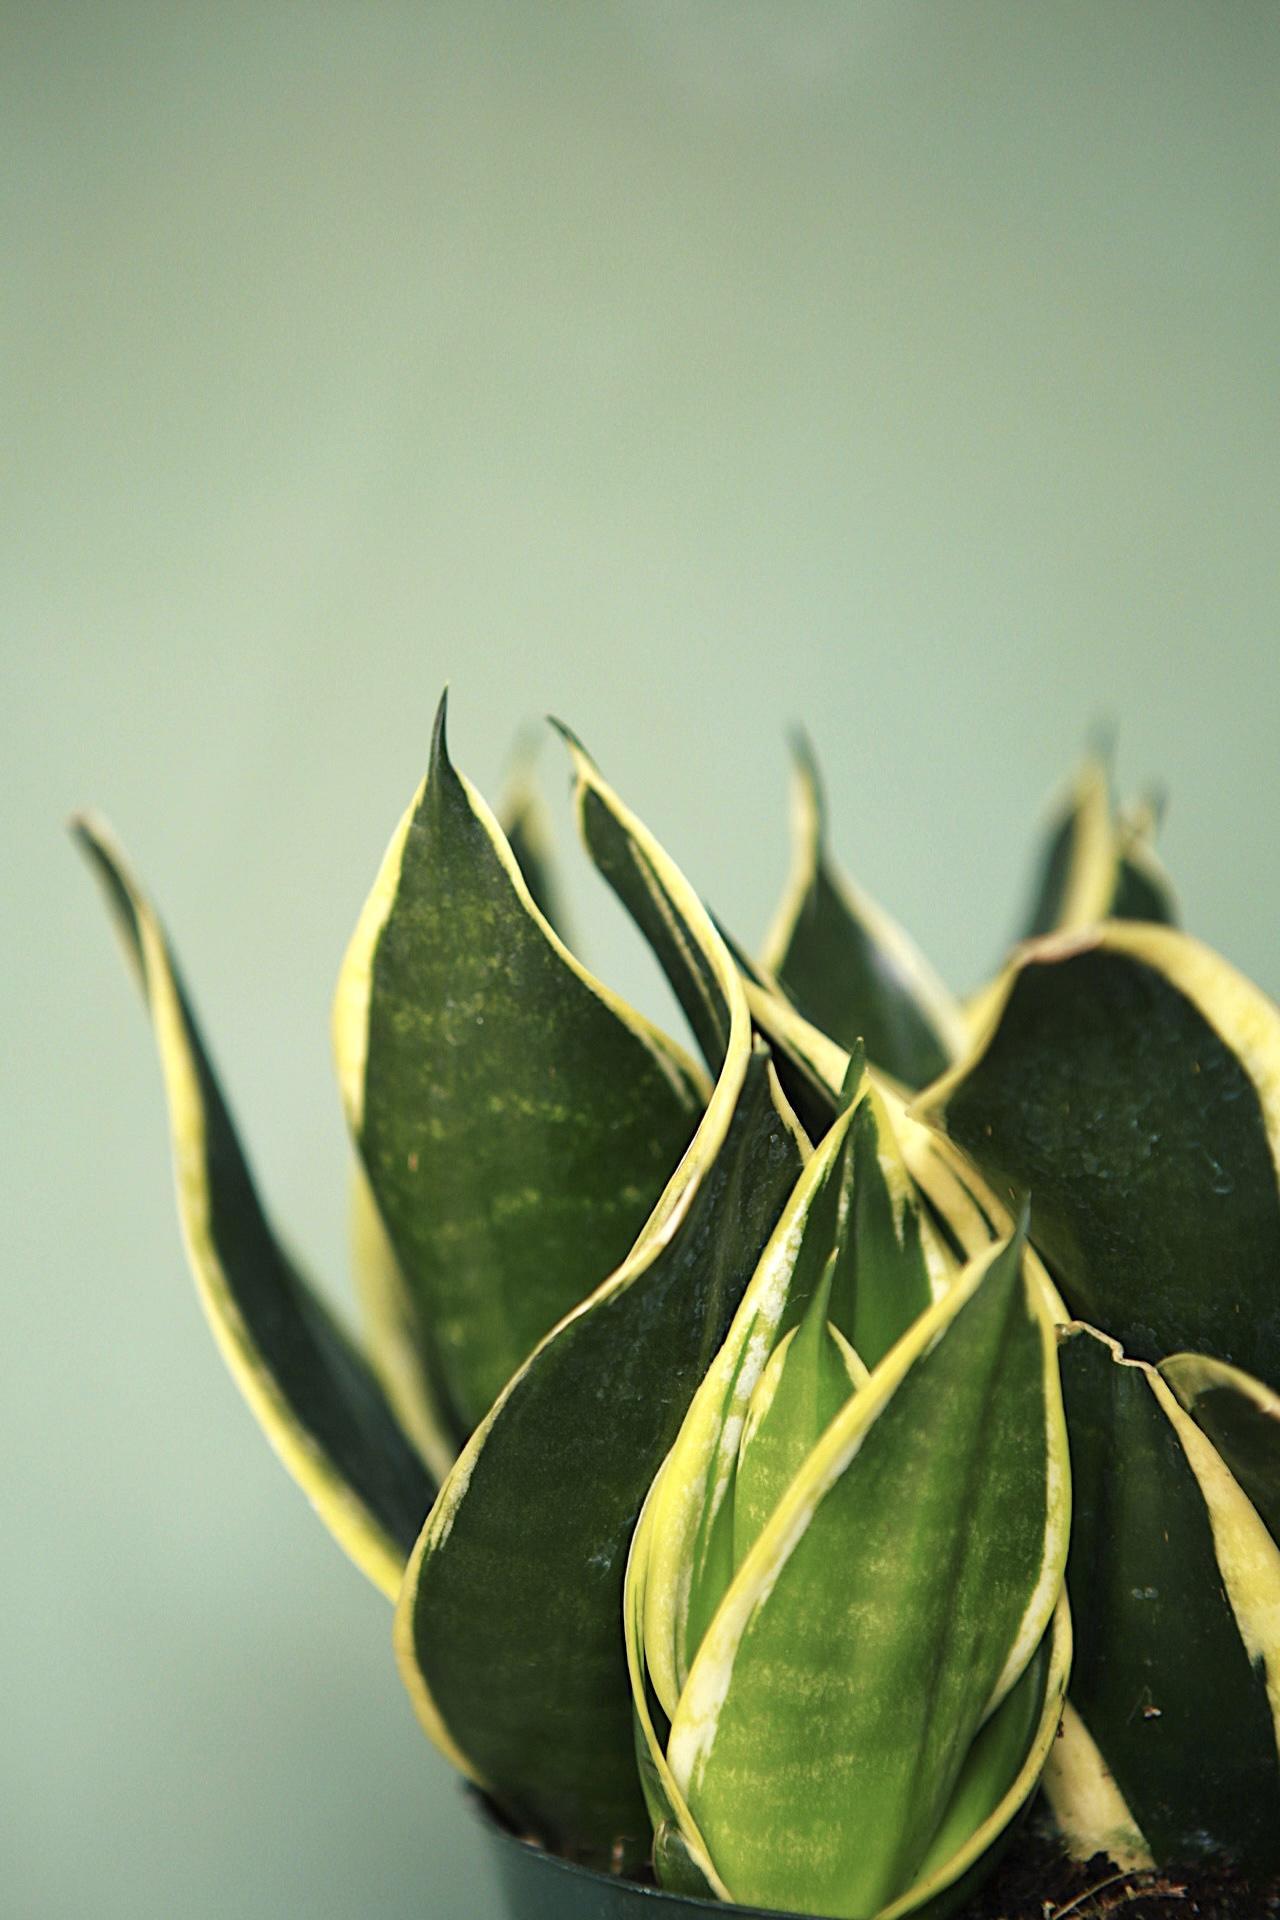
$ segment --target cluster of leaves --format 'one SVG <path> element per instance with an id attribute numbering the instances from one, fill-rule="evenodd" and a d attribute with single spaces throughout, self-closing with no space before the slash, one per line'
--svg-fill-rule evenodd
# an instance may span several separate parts
<path id="1" fill-rule="evenodd" d="M 562 940 L 534 802 L 521 787 L 500 822 L 448 757 L 442 704 L 428 772 L 392 841 L 345 957 L 333 1015 L 339 1083 L 359 1162 L 355 1214 L 364 1339 L 350 1339 L 283 1250 L 264 1213 L 158 920 L 103 827 L 79 823 L 141 977 L 164 1068 L 187 1250 L 219 1345 L 273 1444 L 354 1561 L 393 1599 L 400 1670 L 427 1731 L 516 1827 L 566 1857 L 723 1900 L 860 1920 L 956 1906 L 1040 1783 L 1068 1847 L 1134 1867 L 1214 1856 L 1273 1872 L 1280 1860 L 1280 1096 L 1280 1010 L 1210 951 L 1177 930 L 1150 809 L 1114 814 L 1103 769 L 1087 765 L 1052 825 L 1026 939 L 995 984 L 962 1006 L 831 857 L 812 758 L 797 753 L 794 869 L 763 954 L 752 963 L 568 733 L 584 845 L 662 963 L 702 1058 L 698 1062 L 589 974 Z"/>

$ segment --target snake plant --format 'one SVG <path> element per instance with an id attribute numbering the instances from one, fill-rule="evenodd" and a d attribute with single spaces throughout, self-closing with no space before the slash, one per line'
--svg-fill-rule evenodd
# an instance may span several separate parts
<path id="1" fill-rule="evenodd" d="M 1222 1857 L 1268 1873 L 1280 1865 L 1280 1011 L 1175 921 L 1173 893 L 1152 849 L 1155 810 L 1114 811 L 1103 767 L 1088 763 L 1051 822 L 1025 935 L 996 981 L 962 1004 L 833 858 L 812 754 L 796 750 L 793 871 L 762 953 L 753 962 L 564 729 L 584 846 L 662 963 L 697 1050 L 693 1056 L 592 977 L 563 939 L 536 806 L 523 783 L 499 820 L 449 757 L 442 702 L 427 772 L 387 849 L 341 968 L 332 1027 L 339 1083 L 355 1149 L 354 1218 L 362 1333 L 347 1332 L 285 1251 L 264 1210 L 159 920 L 104 827 L 78 822 L 140 978 L 164 1069 L 186 1249 L 216 1340 L 268 1437 L 342 1547 L 392 1601 L 399 1668 L 426 1731 L 517 1832 L 574 1861 L 728 1902 L 859 1920 L 959 1907 L 1039 1788 L 1068 1849 L 1134 1867 Z"/>

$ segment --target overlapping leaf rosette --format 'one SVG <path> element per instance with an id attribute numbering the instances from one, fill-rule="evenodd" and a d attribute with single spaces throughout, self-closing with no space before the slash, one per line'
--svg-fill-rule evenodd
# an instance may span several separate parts
<path id="1" fill-rule="evenodd" d="M 812 758 L 797 751 L 793 874 L 761 959 L 748 961 L 660 846 L 566 733 L 585 848 L 658 956 L 702 1058 L 698 1062 L 590 975 L 563 940 L 536 807 L 523 781 L 499 821 L 448 757 L 442 705 L 427 775 L 392 840 L 342 966 L 333 1025 L 341 1091 L 358 1157 L 354 1221 L 363 1334 L 350 1338 L 283 1249 L 265 1215 L 159 923 L 104 828 L 80 823 L 144 985 L 165 1073 L 186 1247 L 216 1339 L 269 1438 L 351 1558 L 396 1602 L 394 1640 L 405 1683 L 429 1734 L 517 1832 L 568 1858 L 695 1896 L 848 1920 L 957 1909 L 1040 1789 L 1068 1848 L 1134 1866 L 1222 1856 L 1268 1872 L 1280 1865 L 1280 1283 L 1280 1011 L 1217 956 L 1178 930 L 1148 808 L 1115 815 L 1103 768 L 1090 762 L 1053 819 L 1027 939 L 996 982 L 963 1007 L 831 858 Z"/>

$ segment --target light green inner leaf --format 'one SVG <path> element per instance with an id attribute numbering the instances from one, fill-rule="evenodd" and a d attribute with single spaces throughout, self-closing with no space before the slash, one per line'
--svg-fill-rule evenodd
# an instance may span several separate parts
<path id="1" fill-rule="evenodd" d="M 699 1649 L 672 1723 L 669 1765 L 722 1881 L 740 1901 L 848 1916 L 868 1916 L 908 1888 L 925 1860 L 979 1729 L 1019 1680 L 1046 1630 L 1060 1588 L 1067 1524 L 1066 1452 L 1050 1323 L 1013 1242 L 977 1260 L 921 1318 L 830 1426 L 746 1558 Z"/>

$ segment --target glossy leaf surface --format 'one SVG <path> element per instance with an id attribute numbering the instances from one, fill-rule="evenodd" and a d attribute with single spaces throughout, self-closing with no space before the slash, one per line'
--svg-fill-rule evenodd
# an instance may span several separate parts
<path id="1" fill-rule="evenodd" d="M 980 1727 L 1018 1682 L 1048 1627 L 1060 1585 L 1067 1521 L 1066 1457 L 1051 1327 L 1024 1272 L 1017 1242 L 976 1260 L 910 1331 L 827 1431 L 748 1556 L 698 1650 L 672 1725 L 669 1765 L 721 1881 L 736 1899 L 838 1915 L 870 1915 L 908 1890 L 927 1857 Z"/>
<path id="2" fill-rule="evenodd" d="M 703 1372 L 726 1329 L 795 1171 L 795 1143 L 775 1111 L 764 1056 L 751 1063 L 730 1134 L 662 1244 L 648 1246 L 534 1353 L 460 1458 L 427 1529 L 401 1604 L 398 1645 L 411 1692 L 429 1729 L 513 1817 L 568 1855 L 607 1863 L 618 1852 L 633 1864 L 647 1853 L 649 1836 L 636 1775 L 621 1620 L 626 1554 L 642 1502 Z"/>
<path id="3" fill-rule="evenodd" d="M 500 829 L 482 799 L 448 759 L 442 702 L 428 776 L 396 836 L 345 960 L 334 1012 L 335 1043 L 348 1117 L 408 1288 L 431 1392 L 457 1438 L 468 1434 L 536 1342 L 619 1263 L 638 1234 L 693 1133 L 705 1096 L 705 1079 L 680 1050 L 581 969 L 538 911 Z"/>
<path id="4" fill-rule="evenodd" d="M 1184 1862 L 1220 1852 L 1249 1860 L 1260 1871 L 1280 1865 L 1280 1781 L 1275 1714 L 1280 1667 L 1280 1553 L 1222 1460 L 1153 1368 L 1123 1361 L 1112 1344 L 1085 1328 L 1066 1340 L 1060 1357 L 1072 1459 L 1074 1509 L 1067 1579 L 1076 1643 L 1070 1700 L 1137 1829 L 1157 1862 Z M 1082 1855 L 1095 1844 L 1069 1797 L 1082 1783 L 1063 1782 L 1055 1768 L 1048 1784 Z"/>
<path id="5" fill-rule="evenodd" d="M 883 1095 L 873 1085 L 854 1116 L 847 1160 L 846 1218 L 842 1225 L 832 1280 L 830 1316 L 868 1367 L 874 1368 L 941 1291 L 954 1267 L 928 1220 L 909 1177 Z"/>
<path id="6" fill-rule="evenodd" d="M 456 1439 L 435 1398 L 425 1365 L 412 1298 L 361 1163 L 356 1159 L 352 1178 L 350 1216 L 351 1263 L 360 1313 L 362 1344 L 398 1421 L 427 1464 L 437 1486 L 442 1483 L 457 1455 Z"/>
<path id="7" fill-rule="evenodd" d="M 1034 1194 L 1034 1234 L 1072 1312 L 1103 1326 L 1133 1354 L 1153 1360 L 1182 1348 L 1213 1354 L 1268 1379 L 1280 1378 L 1280 1198 L 1275 1149 L 1280 1125 L 1280 1011 L 1207 948 L 1170 929 L 1112 924 L 1080 936 L 1047 940 L 1024 950 L 1004 983 L 991 1032 L 970 1058 L 922 1098 L 919 1111 L 941 1123 L 999 1191 Z M 1225 1311 L 1222 1274 L 1231 1275 Z"/>
<path id="8" fill-rule="evenodd" d="M 835 1259 L 834 1253 L 801 1319 L 774 1348 L 749 1403 L 739 1449 L 733 1496 L 733 1567 L 738 1568 L 827 1427 L 869 1375 L 865 1364 L 829 1319 L 828 1310 Z"/>
<path id="9" fill-rule="evenodd" d="M 752 1048 L 749 1019 L 735 970 L 691 889 L 636 821 L 628 824 L 707 961 L 728 1013 L 728 1045 L 713 1096 L 692 1144 L 623 1265 L 555 1329 L 516 1374 L 457 1462 L 416 1550 L 397 1617 L 397 1648 L 406 1683 L 429 1732 L 519 1823 L 576 1858 L 635 1862 L 649 1851 L 649 1831 L 635 1765 L 622 1625 L 623 1570 L 637 1516 L 699 1381 L 722 1340 L 799 1167 L 799 1146 L 780 1111 L 766 1052 Z"/>
<path id="10" fill-rule="evenodd" d="M 375 1584 L 394 1598 L 404 1564 L 436 1490 L 422 1461 L 396 1419 L 373 1371 L 280 1245 L 268 1220 L 160 923 L 105 827 L 80 819 L 74 831 L 104 887 L 146 1001 L 159 1051 L 170 1118 L 179 1208 L 188 1257 L 207 1318 L 226 1362 L 273 1447 L 338 1541 Z"/>
<path id="11" fill-rule="evenodd" d="M 645 1572 L 644 1658 L 667 1716 L 672 1715 L 701 1637 L 734 1571 L 734 1492 L 740 1445 L 750 1404 L 773 1351 L 800 1320 L 821 1282 L 838 1234 L 844 1172 L 844 1149 L 853 1110 L 851 1102 L 800 1174 L 762 1254 L 726 1336 L 699 1384 L 652 1499 L 650 1547 Z"/>

